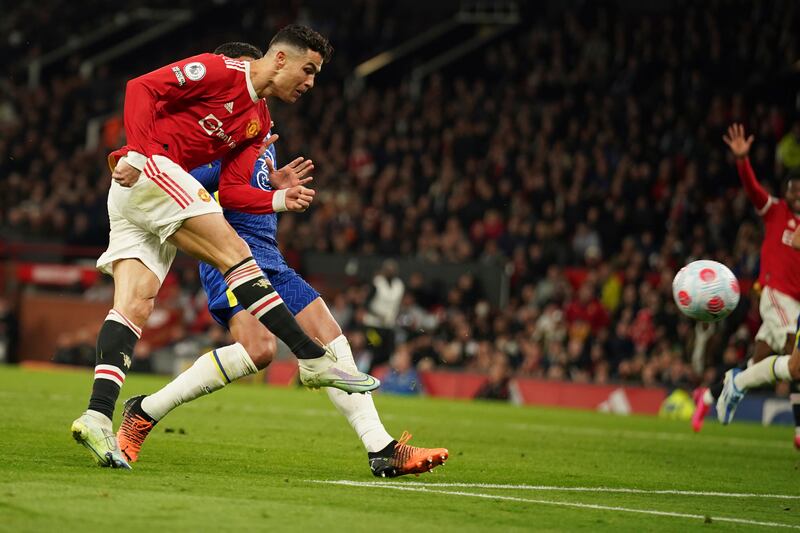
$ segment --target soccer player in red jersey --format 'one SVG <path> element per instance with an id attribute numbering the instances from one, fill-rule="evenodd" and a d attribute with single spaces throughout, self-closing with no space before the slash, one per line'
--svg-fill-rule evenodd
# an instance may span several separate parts
<path id="1" fill-rule="evenodd" d="M 800 223 L 800 180 L 790 179 L 787 184 L 784 198 L 779 199 L 768 194 L 758 182 L 749 161 L 748 156 L 754 137 L 746 137 L 744 127 L 739 124 L 732 124 L 723 138 L 735 157 L 737 169 L 746 194 L 763 220 L 765 229 L 761 252 L 759 283 L 762 288 L 759 310 L 763 322 L 757 334 L 752 363 L 758 363 L 773 353 L 787 354 L 792 352 L 796 330 L 796 318 L 800 312 L 800 252 L 792 247 L 792 238 Z M 692 420 L 694 431 L 699 431 L 710 405 L 719 398 L 724 385 L 720 383 L 709 388 L 695 391 L 696 410 Z M 800 395 L 792 394 L 798 437 L 800 434 Z M 718 413 L 721 419 L 725 419 L 725 413 Z"/>
<path id="2" fill-rule="evenodd" d="M 300 185 L 285 190 L 267 191 L 251 187 L 249 180 L 271 122 L 264 98 L 276 97 L 291 104 L 313 87 L 316 76 L 333 51 L 326 38 L 304 26 L 290 25 L 276 33 L 264 58 L 248 63 L 207 52 L 178 61 L 127 82 L 124 115 L 127 145 L 108 156 L 113 178 L 108 198 L 110 226 L 109 248 L 98 260 L 98 268 L 114 277 L 114 304 L 98 334 L 95 378 L 88 408 L 70 427 L 75 440 L 86 447 L 99 465 L 130 468 L 118 448 L 112 428 L 113 411 L 143 325 L 151 313 L 156 295 L 179 249 L 217 268 L 241 305 L 287 344 L 299 360 L 301 382 L 311 387 L 332 386 L 352 393 L 374 390 L 380 382 L 365 374 L 348 371 L 328 348 L 317 345 L 304 333 L 259 268 L 246 244 L 223 218 L 221 208 L 187 170 L 222 158 L 219 191 L 220 206 L 235 209 L 258 201 L 261 213 L 305 210 L 313 199 L 313 191 Z M 256 336 L 244 336 L 238 343 L 215 350 L 208 356 L 231 381 L 251 370 L 251 356 L 270 349 Z"/>

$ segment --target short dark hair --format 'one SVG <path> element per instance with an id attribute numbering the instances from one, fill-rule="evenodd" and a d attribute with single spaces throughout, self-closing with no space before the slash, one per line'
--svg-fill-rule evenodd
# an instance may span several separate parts
<path id="1" fill-rule="evenodd" d="M 302 25 L 294 24 L 290 24 L 281 29 L 273 38 L 269 44 L 269 48 L 279 43 L 283 43 L 291 45 L 304 50 L 311 50 L 320 54 L 324 63 L 329 61 L 333 53 L 334 49 L 326 38 L 317 32 L 310 28 Z"/>
<path id="2" fill-rule="evenodd" d="M 263 58 L 263 53 L 255 46 L 251 44 L 243 42 L 228 42 L 219 46 L 214 50 L 214 54 L 221 54 L 232 58 L 243 57 L 241 56 L 251 57 L 256 60 Z"/>

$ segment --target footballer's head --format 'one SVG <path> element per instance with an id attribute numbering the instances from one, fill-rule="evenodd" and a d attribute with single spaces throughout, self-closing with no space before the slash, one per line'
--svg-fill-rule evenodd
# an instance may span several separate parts
<path id="1" fill-rule="evenodd" d="M 267 50 L 266 57 L 272 61 L 272 66 L 275 72 L 272 82 L 272 95 L 277 97 L 286 102 L 293 103 L 303 94 L 313 87 L 316 75 L 320 72 L 322 65 L 330 60 L 333 50 L 327 39 L 315 31 L 305 26 L 293 24 L 282 28 L 272 39 Z"/>
<path id="2" fill-rule="evenodd" d="M 794 171 L 789 174 L 789 175 L 786 181 L 784 197 L 789 207 L 796 215 L 800 215 L 800 172 Z"/>
<path id="3" fill-rule="evenodd" d="M 214 50 L 214 54 L 220 54 L 230 58 L 242 61 L 252 61 L 260 59 L 263 57 L 263 53 L 255 46 L 251 44 L 242 42 L 228 42 L 219 46 Z"/>

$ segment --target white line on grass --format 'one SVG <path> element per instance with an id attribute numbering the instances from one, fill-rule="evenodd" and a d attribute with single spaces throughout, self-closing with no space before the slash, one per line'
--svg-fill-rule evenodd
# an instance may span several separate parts
<path id="1" fill-rule="evenodd" d="M 338 481 L 310 480 L 310 482 L 359 487 L 373 487 L 404 491 L 434 493 L 458 496 L 509 501 L 566 507 L 633 513 L 680 518 L 698 519 L 704 521 L 708 518 L 712 521 L 771 527 L 779 527 L 800 529 L 798 525 L 775 522 L 768 522 L 752 520 L 742 518 L 724 517 L 707 517 L 703 515 L 644 509 L 640 509 L 573 502 L 566 502 L 547 500 L 541 500 L 489 494 L 464 492 L 460 491 L 432 490 L 423 487 L 384 483 L 380 482 L 362 482 L 342 480 Z"/>
<path id="2" fill-rule="evenodd" d="M 726 492 L 664 489 L 660 490 L 656 489 L 619 488 L 609 487 L 587 487 L 503 484 L 467 483 L 449 483 L 404 481 L 403 485 L 425 487 L 458 488 L 503 489 L 538 491 L 573 492 L 621 493 L 634 494 L 670 495 L 689 496 L 707 496 L 737 498 L 755 498 L 788 499 L 800 500 L 800 495 L 751 493 L 732 493 Z M 374 481 L 370 483 L 385 486 L 386 482 Z"/>

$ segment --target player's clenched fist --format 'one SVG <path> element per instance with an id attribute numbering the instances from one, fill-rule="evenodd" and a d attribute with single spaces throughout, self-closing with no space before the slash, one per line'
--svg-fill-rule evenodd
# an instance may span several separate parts
<path id="1" fill-rule="evenodd" d="M 123 157 L 117 164 L 112 173 L 112 179 L 120 185 L 124 187 L 130 187 L 135 184 L 139 177 L 141 172 L 131 165 L 126 162 Z"/>
<path id="2" fill-rule="evenodd" d="M 299 186 L 292 187 L 286 190 L 285 204 L 288 211 L 303 212 L 309 207 L 315 194 L 314 190 L 298 185 Z"/>

